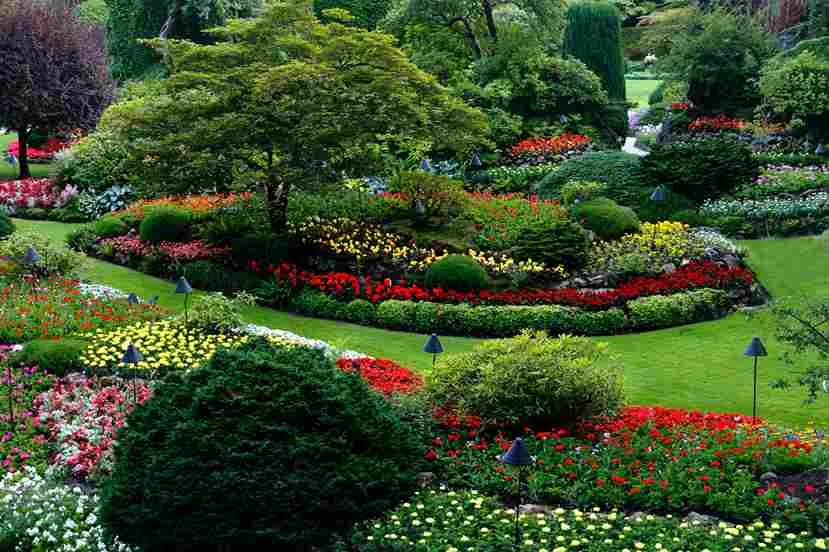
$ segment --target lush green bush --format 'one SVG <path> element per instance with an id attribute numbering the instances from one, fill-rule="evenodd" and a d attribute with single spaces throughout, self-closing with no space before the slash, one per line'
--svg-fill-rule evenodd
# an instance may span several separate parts
<path id="1" fill-rule="evenodd" d="M 659 104 L 663 102 L 665 89 L 666 85 L 663 80 L 653 91 L 649 96 L 648 102 L 650 106 L 654 106 L 655 104 Z"/>
<path id="2" fill-rule="evenodd" d="M 573 217 L 586 228 L 594 232 L 602 240 L 615 240 L 626 234 L 636 232 L 639 228 L 640 222 L 635 212 L 630 208 L 620 206 L 612 200 L 604 198 L 599 198 L 577 204 L 572 208 Z"/>
<path id="3" fill-rule="evenodd" d="M 542 262 L 550 266 L 562 265 L 568 270 L 578 269 L 586 265 L 588 258 L 588 240 L 586 234 L 581 226 L 569 220 L 550 219 L 525 224 L 519 233 L 520 241 L 510 252 L 516 259 L 521 261 L 530 259 L 537 262 Z"/>
<path id="4" fill-rule="evenodd" d="M 464 291 L 477 291 L 489 287 L 490 282 L 486 272 L 476 260 L 466 255 L 450 255 L 433 263 L 426 272 L 425 279 L 425 284 L 428 289 L 440 287 L 447 290 Z"/>
<path id="5" fill-rule="evenodd" d="M 625 100 L 625 63 L 622 48 L 621 23 L 619 13 L 614 4 L 605 1 L 589 0 L 570 4 L 567 11 L 567 26 L 564 42 L 564 53 L 581 60 L 602 79 L 602 83 L 610 98 L 614 99 Z"/>
<path id="6" fill-rule="evenodd" d="M 110 238 L 125 235 L 129 230 L 129 226 L 119 217 L 112 215 L 106 215 L 93 223 L 91 229 L 99 238 Z"/>
<path id="7" fill-rule="evenodd" d="M 256 342 L 237 350 L 219 350 L 205 367 L 186 376 L 168 375 L 145 404 L 129 416 L 127 425 L 119 434 L 113 472 L 102 492 L 101 520 L 109 531 L 149 552 L 172 549 L 180 545 L 240 550 L 259 545 L 299 548 L 325 545 L 334 534 L 345 531 L 355 522 L 382 513 L 411 493 L 423 449 L 411 429 L 403 424 L 383 397 L 369 389 L 360 376 L 339 371 L 322 352 L 303 348 L 275 349 Z"/>
<path id="8" fill-rule="evenodd" d="M 230 269 L 226 266 L 209 261 L 197 261 L 183 265 L 181 272 L 188 280 L 194 288 L 210 291 L 232 292 L 253 290 L 259 286 L 261 282 L 258 276 L 248 271 L 238 271 Z"/>
<path id="9" fill-rule="evenodd" d="M 251 260 L 267 264 L 277 265 L 285 260 L 289 255 L 292 248 L 291 238 L 284 234 L 275 234 L 263 231 L 243 235 L 231 240 L 230 244 L 232 257 L 237 263 L 244 264 Z"/>
<path id="10" fill-rule="evenodd" d="M 477 415 L 486 420 L 504 422 L 520 427 L 555 427 L 572 424 L 582 419 L 610 413 L 623 403 L 623 374 L 620 366 L 607 358 L 607 345 L 587 338 L 568 336 L 552 338 L 543 333 L 526 332 L 513 338 L 486 342 L 475 346 L 472 352 L 449 356 L 439 362 L 427 385 L 426 392 L 433 404 L 452 407 L 461 412 Z"/>
<path id="11" fill-rule="evenodd" d="M 347 10 L 353 18 L 353 23 L 362 27 L 373 29 L 385 16 L 391 5 L 390 0 L 314 0 L 314 6 L 315 12 L 319 14 L 328 9 L 337 8 Z"/>
<path id="12" fill-rule="evenodd" d="M 129 151 L 127 141 L 115 133 L 99 130 L 84 137 L 68 151 L 57 153 L 54 167 L 58 180 L 73 183 L 83 190 L 92 190 L 100 192 L 112 187 L 130 184 L 135 180 L 128 163 Z"/>
<path id="13" fill-rule="evenodd" d="M 91 225 L 85 225 L 69 233 L 66 239 L 66 244 L 69 249 L 83 253 L 91 252 L 97 240 L 98 236 Z"/>
<path id="14" fill-rule="evenodd" d="M 190 309 L 188 320 L 190 325 L 209 334 L 229 334 L 235 332 L 246 323 L 242 317 L 242 309 L 255 303 L 254 297 L 248 293 L 242 292 L 233 297 L 228 297 L 221 293 L 210 293 L 198 296 Z M 180 316 L 181 320 L 184 321 L 184 316 Z"/>
<path id="15" fill-rule="evenodd" d="M 727 293 L 721 290 L 703 289 L 688 292 L 665 296 L 658 295 L 640 298 L 629 302 L 627 306 L 631 323 L 641 330 L 675 326 L 692 322 L 717 318 L 723 314 L 729 308 L 730 304 Z"/>
<path id="16" fill-rule="evenodd" d="M 139 227 L 139 232 L 142 240 L 150 243 L 173 242 L 185 241 L 190 233 L 191 214 L 185 210 L 170 206 L 159 206 L 149 209 Z"/>
<path id="17" fill-rule="evenodd" d="M 664 200 L 659 201 L 655 201 L 651 199 L 654 189 L 646 189 L 642 191 L 639 204 L 635 209 L 641 221 L 652 222 L 658 222 L 668 220 L 679 220 L 674 218 L 675 213 L 688 211 L 697 208 L 695 202 L 680 194 L 666 189 L 666 196 Z"/>
<path id="18" fill-rule="evenodd" d="M 8 215 L 4 210 L 0 210 L 0 238 L 7 236 L 11 234 L 15 231 L 15 226 Z"/>
<path id="19" fill-rule="evenodd" d="M 25 366 L 37 366 L 56 376 L 60 377 L 73 372 L 83 372 L 85 366 L 80 358 L 89 344 L 85 339 L 64 337 L 57 340 L 40 339 L 27 342 L 21 351 L 12 356 L 12 362 Z"/>
<path id="20" fill-rule="evenodd" d="M 808 131 L 816 132 L 820 136 L 825 136 L 829 127 L 825 120 L 829 110 L 829 60 L 818 59 L 812 52 L 804 52 L 796 57 L 783 60 L 775 60 L 767 65 L 763 72 L 760 82 L 760 89 L 767 104 L 776 112 L 805 117 Z"/>
<path id="21" fill-rule="evenodd" d="M 592 152 L 568 160 L 563 163 L 558 171 L 550 173 L 539 183 L 538 190 L 539 198 L 560 198 L 562 187 L 569 182 L 575 180 L 594 181 L 606 184 L 606 189 L 603 194 L 624 206 L 635 207 L 639 202 L 641 194 L 646 187 L 641 180 L 640 165 L 641 161 L 638 156 L 622 152 Z"/>
<path id="22" fill-rule="evenodd" d="M 600 197 L 606 188 L 605 183 L 591 181 L 573 180 L 565 184 L 561 187 L 560 194 L 563 203 L 569 206 L 577 203 L 591 200 Z"/>
<path id="23" fill-rule="evenodd" d="M 42 233 L 27 230 L 13 233 L 0 241 L 0 257 L 5 257 L 13 260 L 16 264 L 14 271 L 27 273 L 34 272 L 39 276 L 72 275 L 84 262 L 84 256 L 65 247 L 60 242 L 54 242 Z M 31 267 L 24 266 L 22 262 L 30 246 L 34 248 L 41 259 Z"/>
<path id="24" fill-rule="evenodd" d="M 656 145 L 651 152 L 642 162 L 642 177 L 653 187 L 665 184 L 669 189 L 695 201 L 701 202 L 707 199 L 718 197 L 731 192 L 740 186 L 751 183 L 759 173 L 758 162 L 752 157 L 751 146 L 729 135 L 699 137 L 677 142 Z"/>

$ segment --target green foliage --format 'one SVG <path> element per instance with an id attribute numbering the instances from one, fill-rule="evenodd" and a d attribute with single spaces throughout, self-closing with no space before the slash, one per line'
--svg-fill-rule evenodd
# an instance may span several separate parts
<path id="1" fill-rule="evenodd" d="M 687 31 L 677 36 L 669 55 L 661 60 L 660 68 L 689 83 L 688 98 L 697 107 L 708 113 L 719 113 L 736 114 L 750 112 L 759 102 L 757 83 L 762 65 L 773 55 L 775 47 L 772 36 L 764 30 L 758 19 L 750 15 L 718 8 L 705 13 L 699 13 L 691 20 Z"/>
<path id="2" fill-rule="evenodd" d="M 210 334 L 225 334 L 234 332 L 245 324 L 242 315 L 242 309 L 255 303 L 254 296 L 241 292 L 232 298 L 219 293 L 211 293 L 198 296 L 189 311 L 189 323 L 193 326 Z"/>
<path id="3" fill-rule="evenodd" d="M 630 208 L 620 206 L 612 200 L 604 198 L 599 198 L 577 204 L 572 209 L 573 217 L 586 228 L 594 232 L 602 240 L 615 240 L 626 234 L 636 232 L 639 228 L 639 220 L 635 212 Z"/>
<path id="4" fill-rule="evenodd" d="M 564 53 L 581 60 L 601 78 L 604 87 L 611 99 L 625 100 L 625 64 L 622 49 L 622 38 L 619 12 L 613 4 L 599 0 L 585 0 L 569 5 L 567 12 L 567 28 L 564 40 Z"/>
<path id="5" fill-rule="evenodd" d="M 8 215 L 4 210 L 0 210 L 0 238 L 6 237 L 11 234 L 15 231 L 15 226 Z"/>
<path id="6" fill-rule="evenodd" d="M 517 260 L 530 260 L 544 263 L 550 266 L 563 265 L 568 271 L 580 268 L 586 265 L 588 257 L 588 241 L 585 233 L 581 226 L 569 220 L 555 219 L 546 219 L 538 221 L 528 222 L 519 232 L 520 240 L 518 244 L 512 248 L 511 252 Z"/>
<path id="7" fill-rule="evenodd" d="M 461 212 L 465 199 L 463 181 L 449 178 L 445 176 L 427 173 L 422 171 L 403 171 L 394 175 L 389 182 L 389 191 L 403 193 L 414 201 L 418 199 L 422 201 L 426 217 L 436 217 L 439 222 L 447 222 L 455 217 Z"/>
<path id="8" fill-rule="evenodd" d="M 631 323 L 641 330 L 668 327 L 704 320 L 717 318 L 727 311 L 730 305 L 727 292 L 721 290 L 707 289 L 693 291 L 665 296 L 658 295 L 640 298 L 629 302 L 627 306 Z"/>
<path id="9" fill-rule="evenodd" d="M 92 251 L 98 237 L 98 235 L 91 225 L 85 225 L 73 231 L 67 235 L 66 242 L 67 247 L 72 250 L 83 253 L 87 253 Z"/>
<path id="10" fill-rule="evenodd" d="M 188 280 L 195 289 L 226 292 L 249 291 L 255 289 L 261 282 L 257 276 L 248 271 L 235 271 L 223 265 L 208 261 L 197 261 L 183 265 L 181 272 Z"/>
<path id="11" fill-rule="evenodd" d="M 426 272 L 425 279 L 425 286 L 429 289 L 440 287 L 444 289 L 464 292 L 469 291 L 478 291 L 489 287 L 489 279 L 485 270 L 475 259 L 465 255 L 450 255 L 433 263 Z"/>
<path id="12" fill-rule="evenodd" d="M 374 29 L 377 25 L 386 15 L 392 3 L 391 0 L 314 0 L 314 7 L 315 11 L 319 16 L 325 10 L 335 8 L 347 10 L 353 18 L 353 24 L 362 27 L 369 29 Z"/>
<path id="13" fill-rule="evenodd" d="M 115 185 L 134 184 L 135 179 L 128 165 L 128 144 L 126 140 L 111 132 L 99 130 L 85 136 L 69 150 L 57 154 L 54 169 L 59 180 L 74 184 L 83 190 L 103 191 Z"/>
<path id="14" fill-rule="evenodd" d="M 680 194 L 666 189 L 666 199 L 662 201 L 653 201 L 650 198 L 654 190 L 644 190 L 640 199 L 640 203 L 635 209 L 641 221 L 651 222 L 654 223 L 667 220 L 684 222 L 694 226 L 698 226 L 693 222 L 699 222 L 699 217 L 695 216 L 696 210 L 696 206 L 695 202 Z"/>
<path id="15" fill-rule="evenodd" d="M 764 69 L 760 82 L 760 89 L 766 103 L 777 112 L 807 117 L 807 128 L 813 131 L 814 122 L 810 116 L 819 116 L 829 114 L 829 59 L 821 60 L 808 51 L 785 61 L 775 60 Z"/>
<path id="16" fill-rule="evenodd" d="M 163 242 L 173 242 L 186 241 L 190 233 L 191 213 L 185 210 L 171 206 L 157 206 L 147 211 L 139 227 L 139 232 L 142 240 L 155 244 Z"/>
<path id="17" fill-rule="evenodd" d="M 289 255 L 292 249 L 291 239 L 286 234 L 277 234 L 262 231 L 255 233 L 247 234 L 234 239 L 230 242 L 232 258 L 242 265 L 250 261 L 255 261 L 265 264 L 271 264 L 276 265 L 284 261 Z"/>
<path id="18" fill-rule="evenodd" d="M 260 282 L 260 284 L 253 292 L 257 300 L 267 305 L 282 307 L 286 304 L 293 294 L 293 289 L 290 283 L 277 280 Z"/>
<path id="19" fill-rule="evenodd" d="M 13 355 L 11 361 L 25 367 L 37 366 L 58 377 L 74 372 L 83 372 L 85 366 L 79 359 L 89 344 L 85 339 L 64 337 L 58 340 L 40 339 L 27 342 L 21 351 Z"/>
<path id="20" fill-rule="evenodd" d="M 232 548 L 257 545 L 296 547 L 323 546 L 336 534 L 348 530 L 355 522 L 380 514 L 412 493 L 419 462 L 424 452 L 412 430 L 398 419 L 393 406 L 366 385 L 359 375 L 342 372 L 319 351 L 304 348 L 276 349 L 255 342 L 238 350 L 219 350 L 206 366 L 186 376 L 170 375 L 156 388 L 153 397 L 129 416 L 127 425 L 119 434 L 113 472 L 102 492 L 101 519 L 108 531 L 149 552 L 172 549 L 179 545 Z"/>
<path id="21" fill-rule="evenodd" d="M 433 404 L 455 408 L 461 412 L 477 415 L 490 422 L 505 422 L 518 427 L 553 427 L 568 426 L 587 418 L 611 413 L 623 405 L 623 373 L 620 365 L 607 359 L 607 345 L 587 338 L 567 336 L 552 338 L 543 333 L 524 332 L 517 337 L 487 342 L 476 346 L 472 352 L 448 357 L 440 362 L 429 380 L 426 391 Z"/>
<path id="22" fill-rule="evenodd" d="M 101 26 L 106 26 L 109 16 L 109 11 L 105 0 L 82 0 L 76 9 L 76 14 L 83 20 L 97 24 Z"/>
<path id="23" fill-rule="evenodd" d="M 622 152 L 592 152 L 564 161 L 557 172 L 552 172 L 539 183 L 538 190 L 539 196 L 543 198 L 561 198 L 561 189 L 567 183 L 573 180 L 581 180 L 606 183 L 606 190 L 603 194 L 622 205 L 634 207 L 639 203 L 640 197 L 645 185 L 641 182 L 640 165 L 641 161 L 638 156 Z"/>
<path id="24" fill-rule="evenodd" d="M 83 265 L 85 257 L 80 254 L 65 247 L 61 243 L 52 241 L 48 236 L 27 229 L 26 231 L 17 231 L 0 241 L 0 256 L 13 260 L 15 264 L 12 271 L 22 273 L 29 273 L 33 271 L 40 276 L 71 275 Z M 41 259 L 30 268 L 23 265 L 22 261 L 30 247 L 34 247 Z"/>
<path id="25" fill-rule="evenodd" d="M 697 202 L 727 194 L 741 186 L 751 183 L 758 174 L 758 165 L 752 154 L 751 147 L 729 135 L 702 137 L 680 142 L 655 145 L 651 152 L 642 162 L 642 178 L 652 186 L 666 185 L 673 191 Z"/>
<path id="26" fill-rule="evenodd" d="M 829 303 L 823 300 L 809 300 L 803 305 L 796 305 L 789 301 L 779 304 L 774 311 L 776 325 L 775 329 L 776 337 L 789 348 L 784 357 L 788 365 L 795 367 L 799 374 L 796 382 L 807 391 L 806 402 L 811 403 L 817 400 L 819 396 L 826 391 L 826 381 L 829 377 L 829 368 L 825 362 L 829 355 L 829 336 L 824 329 L 829 317 Z M 791 380 L 784 378 L 773 383 L 777 388 L 787 388 L 791 386 Z M 820 238 L 826 243 L 826 234 Z M 807 364 L 804 369 L 804 360 Z"/>
<path id="27" fill-rule="evenodd" d="M 93 223 L 91 227 L 92 231 L 100 238 L 110 238 L 125 235 L 129 230 L 129 226 L 119 217 L 112 215 L 106 215 Z"/>
<path id="28" fill-rule="evenodd" d="M 591 200 L 600 197 L 604 192 L 606 188 L 606 184 L 600 182 L 581 180 L 573 180 L 566 183 L 561 187 L 560 194 L 562 202 L 566 205 L 571 206 L 577 203 Z"/>
<path id="29" fill-rule="evenodd" d="M 663 102 L 664 98 L 664 94 L 666 86 L 666 84 L 663 80 L 658 86 L 650 95 L 648 99 L 649 106 L 654 106 L 655 104 L 659 104 Z"/>

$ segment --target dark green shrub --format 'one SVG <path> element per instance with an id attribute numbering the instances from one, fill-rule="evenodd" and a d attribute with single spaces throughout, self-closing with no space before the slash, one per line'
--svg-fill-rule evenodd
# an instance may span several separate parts
<path id="1" fill-rule="evenodd" d="M 232 257 L 237 263 L 244 264 L 250 261 L 276 265 L 282 262 L 289 256 L 292 249 L 291 240 L 287 235 L 264 232 L 257 232 L 235 238 L 230 242 Z"/>
<path id="2" fill-rule="evenodd" d="M 91 225 L 87 225 L 73 231 L 67 236 L 66 241 L 67 246 L 71 249 L 79 252 L 88 253 L 92 251 L 98 237 L 97 233 L 92 229 Z"/>
<path id="3" fill-rule="evenodd" d="M 582 419 L 610 413 L 623 404 L 623 375 L 621 367 L 607 356 L 607 345 L 587 338 L 568 336 L 552 338 L 543 333 L 525 333 L 513 338 L 489 341 L 475 346 L 472 352 L 450 356 L 439 362 L 427 385 L 426 391 L 433 404 L 452 406 L 462 412 L 478 415 L 485 419 L 508 423 L 515 426 L 550 427 L 573 424 Z"/>
<path id="4" fill-rule="evenodd" d="M 290 299 L 289 308 L 301 314 L 323 318 L 327 318 L 340 319 L 344 318 L 345 304 L 319 291 L 311 289 L 306 289 Z"/>
<path id="5" fill-rule="evenodd" d="M 639 199 L 646 186 L 641 180 L 640 165 L 641 161 L 638 156 L 622 152 L 591 152 L 568 160 L 562 163 L 558 171 L 551 172 L 539 183 L 538 190 L 539 197 L 547 199 L 560 198 L 560 189 L 567 183 L 573 180 L 604 182 L 607 187 L 603 194 L 624 206 L 634 207 L 638 205 Z"/>
<path id="6" fill-rule="evenodd" d="M 619 13 L 615 6 L 609 2 L 593 0 L 570 3 L 567 12 L 567 25 L 564 41 L 564 54 L 581 60 L 601 78 L 604 87 L 611 99 L 626 100 L 625 84 L 625 65 L 623 53 L 621 23 Z"/>
<path id="7" fill-rule="evenodd" d="M 277 280 L 268 280 L 260 283 L 253 293 L 259 301 L 267 305 L 278 306 L 285 306 L 293 294 L 293 288 L 288 282 Z"/>
<path id="8" fill-rule="evenodd" d="M 759 169 L 757 161 L 753 158 L 750 145 L 746 144 L 731 136 L 722 135 L 700 137 L 679 142 L 655 145 L 651 152 L 642 162 L 642 174 L 644 179 L 652 187 L 665 184 L 669 189 L 697 202 L 723 195 L 731 192 L 741 185 L 748 185 L 757 177 Z"/>
<path id="9" fill-rule="evenodd" d="M 376 314 L 376 309 L 375 305 L 368 301 L 363 299 L 357 299 L 345 305 L 344 312 L 344 318 L 351 322 L 364 325 L 370 325 L 375 322 Z"/>
<path id="10" fill-rule="evenodd" d="M 249 272 L 243 272 L 232 270 L 225 266 L 209 261 L 196 261 L 185 265 L 179 270 L 188 280 L 194 288 L 209 291 L 234 292 L 241 291 L 247 291 L 255 289 L 262 283 L 259 277 Z"/>
<path id="11" fill-rule="evenodd" d="M 191 214 L 185 210 L 170 206 L 157 206 L 147 212 L 139 228 L 140 236 L 143 241 L 154 243 L 187 241 L 190 231 Z"/>
<path id="12" fill-rule="evenodd" d="M 15 231 L 15 226 L 8 215 L 4 210 L 0 209 L 0 238 L 7 236 L 11 234 Z"/>
<path id="13" fill-rule="evenodd" d="M 569 270 L 577 269 L 585 266 L 588 259 L 588 241 L 587 236 L 581 226 L 569 220 L 548 219 L 524 225 L 519 234 L 521 238 L 519 244 L 510 250 L 512 254 L 516 259 L 521 261 L 530 259 L 537 262 L 542 262 L 550 266 L 562 265 Z"/>
<path id="14" fill-rule="evenodd" d="M 106 215 L 92 224 L 92 229 L 97 236 L 101 238 L 110 238 L 124 235 L 128 233 L 129 227 L 123 220 L 118 217 L 111 215 Z"/>
<path id="15" fill-rule="evenodd" d="M 697 322 L 716 318 L 722 315 L 728 308 L 730 304 L 727 293 L 723 290 L 703 289 L 693 291 L 664 296 L 658 295 L 640 298 L 629 302 L 628 307 L 630 322 L 637 330 L 653 329 Z"/>
<path id="16" fill-rule="evenodd" d="M 666 189 L 666 198 L 661 201 L 655 201 L 651 200 L 652 190 L 642 190 L 639 204 L 636 211 L 641 221 L 652 222 L 657 222 L 667 220 L 678 220 L 673 218 L 674 214 L 681 211 L 694 210 L 696 206 L 695 202 L 677 193 Z"/>
<path id="17" fill-rule="evenodd" d="M 425 285 L 427 289 L 438 288 L 463 292 L 470 291 L 477 291 L 489 287 L 489 278 L 482 266 L 474 258 L 464 255 L 450 255 L 433 263 L 426 272 L 425 279 Z"/>
<path id="18" fill-rule="evenodd" d="M 572 210 L 574 218 L 586 228 L 594 232 L 602 240 L 615 240 L 626 234 L 636 232 L 640 225 L 638 217 L 632 209 L 620 206 L 612 200 L 604 198 L 600 198 L 576 204 Z"/>
<path id="19" fill-rule="evenodd" d="M 320 351 L 305 348 L 275 349 L 259 341 L 237 350 L 219 350 L 205 367 L 186 376 L 172 375 L 165 379 L 146 403 L 129 416 L 127 426 L 119 433 L 114 469 L 102 492 L 101 519 L 106 528 L 126 542 L 149 552 L 175 549 L 180 546 L 245 550 L 257 545 L 302 549 L 325 546 L 333 536 L 349 529 L 354 523 L 380 514 L 412 493 L 419 462 L 424 452 L 413 431 L 398 418 L 393 407 L 357 375 L 342 372 Z"/>
<path id="20" fill-rule="evenodd" d="M 650 106 L 657 104 L 662 103 L 664 98 L 664 93 L 666 85 L 664 81 L 658 85 L 656 89 L 650 94 L 648 102 Z"/>
<path id="21" fill-rule="evenodd" d="M 199 236 L 212 244 L 227 245 L 231 243 L 236 239 L 246 235 L 261 233 L 263 228 L 267 228 L 269 223 L 266 205 L 262 197 L 258 195 L 240 199 L 230 204 L 209 213 L 198 227 Z"/>
<path id="22" fill-rule="evenodd" d="M 49 213 L 45 209 L 33 207 L 34 208 L 27 208 L 22 210 L 17 213 L 17 216 L 24 219 L 35 220 L 45 220 L 49 217 Z"/>
<path id="23" fill-rule="evenodd" d="M 59 340 L 36 340 L 27 342 L 22 350 L 13 356 L 12 361 L 24 366 L 37 366 L 56 376 L 61 377 L 68 373 L 75 372 L 82 372 L 85 364 L 79 360 L 89 344 L 85 339 L 63 337 Z"/>
<path id="24" fill-rule="evenodd" d="M 417 303 L 410 301 L 388 300 L 378 304 L 376 312 L 376 320 L 382 327 L 390 329 L 413 330 L 415 326 Z"/>

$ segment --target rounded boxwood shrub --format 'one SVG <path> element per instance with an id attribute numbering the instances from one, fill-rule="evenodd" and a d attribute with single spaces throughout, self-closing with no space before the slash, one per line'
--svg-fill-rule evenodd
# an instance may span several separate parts
<path id="1" fill-rule="evenodd" d="M 543 262 L 549 266 L 563 265 L 566 269 L 571 270 L 581 268 L 587 264 L 589 244 L 586 234 L 581 226 L 570 220 L 551 219 L 533 222 L 524 226 L 519 233 L 521 239 L 519 244 L 510 250 L 514 257 L 521 261 L 530 259 L 539 262 Z"/>
<path id="2" fill-rule="evenodd" d="M 615 240 L 626 234 L 636 232 L 639 228 L 640 222 L 635 212 L 631 208 L 621 206 L 612 200 L 605 198 L 599 198 L 577 204 L 572 210 L 574 218 L 580 222 L 583 226 L 592 231 L 602 240 Z"/>
<path id="3" fill-rule="evenodd" d="M 13 356 L 12 361 L 22 366 L 37 366 L 59 377 L 71 372 L 80 372 L 84 371 L 84 364 L 79 360 L 89 344 L 85 339 L 64 337 L 58 340 L 34 340 L 25 344 L 24 348 Z"/>
<path id="4" fill-rule="evenodd" d="M 449 255 L 431 264 L 425 275 L 425 285 L 427 289 L 439 288 L 464 292 L 471 291 L 476 291 L 487 288 L 490 282 L 487 273 L 479 263 L 470 256 L 462 255 Z"/>
<path id="5" fill-rule="evenodd" d="M 462 412 L 478 415 L 485 419 L 507 423 L 514 426 L 547 427 L 569 426 L 585 418 L 609 413 L 623 404 L 623 374 L 620 366 L 607 357 L 607 345 L 588 338 L 567 336 L 552 338 L 543 332 L 524 332 L 513 338 L 488 341 L 475 346 L 471 352 L 450 356 L 438 364 L 427 385 L 426 391 L 433 404 L 452 406 Z"/>
<path id="6" fill-rule="evenodd" d="M 415 432 L 396 415 L 394 408 L 357 375 L 342 372 L 320 351 L 304 348 L 273 348 L 259 340 L 236 350 L 219 350 L 206 366 L 187 375 L 171 374 L 158 385 L 151 399 L 131 413 L 116 446 L 114 471 L 102 488 L 101 519 L 107 530 L 147 552 L 173 550 L 185 545 L 192 549 L 248 550 L 255 545 L 284 547 L 297 550 L 326 545 L 334 535 L 348 530 L 354 523 L 380 514 L 411 494 L 423 449 Z"/>
<path id="7" fill-rule="evenodd" d="M 560 198 L 561 189 L 566 183 L 576 180 L 602 182 L 606 184 L 606 188 L 602 194 L 626 206 L 635 207 L 638 203 L 641 193 L 646 185 L 642 182 L 640 170 L 641 159 L 636 155 L 620 152 L 591 152 L 566 160 L 557 171 L 550 172 L 538 185 L 538 196 L 545 199 L 555 199 Z"/>
<path id="8" fill-rule="evenodd" d="M 7 236 L 11 234 L 15 231 L 15 226 L 8 215 L 4 210 L 0 210 L 0 238 Z"/>
<path id="9" fill-rule="evenodd" d="M 125 235 L 129 231 L 129 227 L 121 218 L 111 215 L 106 215 L 98 220 L 92 225 L 92 229 L 97 236 L 101 238 L 110 238 Z"/>
<path id="10" fill-rule="evenodd" d="M 190 230 L 191 214 L 185 210 L 170 206 L 160 206 L 152 209 L 147 212 L 139 228 L 141 240 L 153 243 L 185 241 L 188 237 Z"/>

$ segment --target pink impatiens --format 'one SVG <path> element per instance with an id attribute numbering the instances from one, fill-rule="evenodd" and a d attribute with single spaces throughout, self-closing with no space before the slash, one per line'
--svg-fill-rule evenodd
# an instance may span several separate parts
<path id="1" fill-rule="evenodd" d="M 62 189 L 49 179 L 43 178 L 31 178 L 22 180 L 4 181 L 0 182 L 0 206 L 10 210 L 37 208 L 45 209 L 62 208 L 78 194 L 78 188 L 68 185 Z"/>

